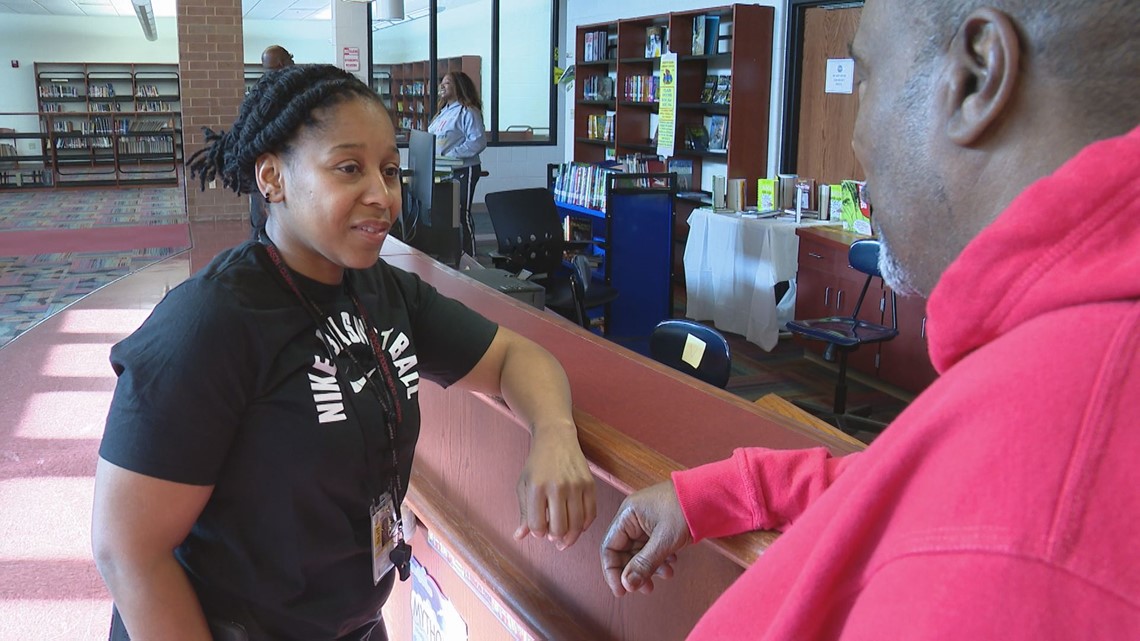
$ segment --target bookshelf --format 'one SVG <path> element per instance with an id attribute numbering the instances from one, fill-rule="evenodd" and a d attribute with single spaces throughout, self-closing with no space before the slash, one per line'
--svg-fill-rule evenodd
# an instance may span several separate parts
<path id="1" fill-rule="evenodd" d="M 663 29 L 665 49 L 678 54 L 675 146 L 672 158 L 684 159 L 692 164 L 692 191 L 698 191 L 712 174 L 745 179 L 748 203 L 755 203 L 756 179 L 766 176 L 772 63 L 774 8 L 756 5 L 734 4 L 581 25 L 576 28 L 575 92 L 573 160 L 592 163 L 636 153 L 655 157 L 654 132 L 658 125 L 658 105 L 654 96 L 634 90 L 646 84 L 642 79 L 660 76 L 659 57 L 646 55 L 647 39 Z M 674 240 L 681 248 L 673 253 L 679 262 L 687 234 L 686 218 L 695 207 L 707 206 L 696 193 L 686 197 L 684 190 L 677 196 Z M 707 130 L 714 126 L 724 128 L 723 148 L 686 148 L 688 129 Z M 719 99 L 703 95 L 708 78 L 727 79 L 729 86 Z M 715 24 L 715 37 L 710 28 L 694 51 L 694 23 Z M 598 122 L 611 121 L 612 138 L 597 137 Z M 679 279 L 684 270 L 675 265 Z"/>
<path id="2" fill-rule="evenodd" d="M 180 142 L 180 95 L 178 66 L 174 64 L 142 63 L 37 63 L 33 64 L 38 111 L 28 114 L 15 114 L 33 130 L 13 131 L 8 134 L 10 153 L 0 163 L 0 189 L 81 186 L 177 185 L 179 180 Z"/>
<path id="3" fill-rule="evenodd" d="M 395 121 L 398 142 L 406 142 L 409 129 L 426 130 L 431 117 L 435 111 L 436 89 L 430 85 L 430 63 L 425 61 L 385 64 L 378 67 L 389 72 L 388 83 L 390 95 L 388 104 Z M 468 55 L 437 60 L 437 77 L 441 78 L 450 71 L 462 71 L 471 78 L 476 87 L 481 87 L 481 56 Z"/>
<path id="4" fill-rule="evenodd" d="M 605 337 L 641 353 L 648 354 L 648 338 L 657 323 L 673 316 L 673 290 L 672 286 L 674 197 L 677 187 L 673 174 L 615 171 L 584 163 L 548 164 L 547 182 L 571 240 L 589 240 L 595 243 L 592 250 L 596 268 L 592 277 L 616 288 L 620 295 L 606 307 Z"/>

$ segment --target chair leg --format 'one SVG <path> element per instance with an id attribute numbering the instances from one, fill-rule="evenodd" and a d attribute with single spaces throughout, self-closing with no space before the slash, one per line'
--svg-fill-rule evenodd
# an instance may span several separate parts
<path id="1" fill-rule="evenodd" d="M 846 411 L 846 400 L 847 390 L 846 375 L 848 350 L 840 350 L 838 362 L 838 373 L 835 392 L 833 412 L 838 415 L 843 415 Z"/>

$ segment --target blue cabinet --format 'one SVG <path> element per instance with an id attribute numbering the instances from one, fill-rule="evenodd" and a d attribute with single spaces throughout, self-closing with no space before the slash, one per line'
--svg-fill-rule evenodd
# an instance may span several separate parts
<path id="1" fill-rule="evenodd" d="M 657 323 L 673 316 L 673 206 L 676 187 L 676 174 L 633 174 L 610 172 L 605 175 L 605 212 L 561 201 L 557 202 L 560 214 L 573 220 L 573 229 L 590 231 L 593 240 L 598 241 L 599 267 L 595 275 L 617 289 L 619 294 L 607 311 L 605 326 L 607 338 L 643 353 L 648 353 L 648 337 Z"/>

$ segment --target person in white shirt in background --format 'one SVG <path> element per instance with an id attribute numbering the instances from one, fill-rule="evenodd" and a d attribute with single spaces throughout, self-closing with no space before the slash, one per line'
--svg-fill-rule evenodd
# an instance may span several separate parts
<path id="1" fill-rule="evenodd" d="M 436 153 L 440 156 L 459 159 L 462 165 L 454 169 L 453 176 L 460 181 L 461 236 L 462 250 L 470 256 L 475 257 L 475 243 L 471 205 L 475 188 L 481 173 L 480 153 L 487 145 L 482 112 L 482 103 L 477 89 L 471 78 L 463 71 L 452 71 L 445 75 L 438 88 L 437 114 L 428 127 L 428 131 L 437 137 Z"/>

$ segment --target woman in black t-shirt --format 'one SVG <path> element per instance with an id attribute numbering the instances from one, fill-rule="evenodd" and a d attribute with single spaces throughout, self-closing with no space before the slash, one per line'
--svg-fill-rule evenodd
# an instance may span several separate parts
<path id="1" fill-rule="evenodd" d="M 93 542 L 96 561 L 118 607 L 111 638 L 186 639 L 385 639 L 380 610 L 397 574 L 405 575 L 410 554 L 399 522 L 419 427 L 419 378 L 500 396 L 534 430 L 531 450 L 519 481 L 520 522 L 514 536 L 548 537 L 560 547 L 572 545 L 595 518 L 594 482 L 578 444 L 566 375 L 549 352 L 439 293 L 415 276 L 378 260 L 379 249 L 400 212 L 400 160 L 391 119 L 376 94 L 350 74 L 328 65 L 297 65 L 268 74 L 250 92 L 229 132 L 207 132 L 207 144 L 188 164 L 203 185 L 216 179 L 240 194 L 257 192 L 265 197 L 269 218 L 257 238 L 220 254 L 210 265 L 168 294 L 139 329 L 112 349 L 111 360 L 118 377 L 96 472 Z"/>

